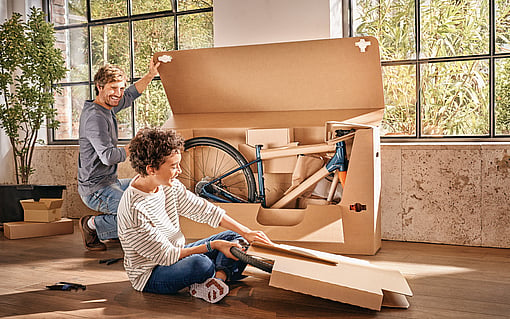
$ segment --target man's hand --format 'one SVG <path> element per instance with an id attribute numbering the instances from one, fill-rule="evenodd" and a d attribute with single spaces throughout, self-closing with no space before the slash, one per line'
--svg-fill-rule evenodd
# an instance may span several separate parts
<path id="1" fill-rule="evenodd" d="M 160 66 L 161 62 L 157 61 L 159 62 L 155 63 L 153 58 L 151 58 L 150 61 L 148 74 L 153 78 L 159 75 L 158 67 Z"/>
<path id="2" fill-rule="evenodd" d="M 137 90 L 140 94 L 144 92 L 144 91 L 155 76 L 159 75 L 158 67 L 160 66 L 160 62 L 155 63 L 153 58 L 151 58 L 150 61 L 149 67 L 149 71 L 140 79 L 136 82 L 134 84 Z"/>

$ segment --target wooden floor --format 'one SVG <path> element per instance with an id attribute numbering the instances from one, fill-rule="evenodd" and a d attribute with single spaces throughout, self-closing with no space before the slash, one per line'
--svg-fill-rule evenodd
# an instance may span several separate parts
<path id="1" fill-rule="evenodd" d="M 250 277 L 232 286 L 230 294 L 218 304 L 210 304 L 190 296 L 184 291 L 176 295 L 160 295 L 136 292 L 130 285 L 120 262 L 111 265 L 99 264 L 99 259 L 122 257 L 122 251 L 118 243 L 108 243 L 108 250 L 104 252 L 88 252 L 83 249 L 80 232 L 76 229 L 75 234 L 30 239 L 8 240 L 0 234 L 0 317 L 5 318 L 263 318 L 481 318 L 510 318 L 510 250 L 384 241 L 381 251 L 376 256 L 353 256 L 370 261 L 374 264 L 400 270 L 408 280 L 415 296 L 409 298 L 410 309 L 396 309 L 384 308 L 379 312 L 275 288 L 269 287 L 267 276 Z M 87 286 L 86 291 L 49 291 L 44 287 L 60 281 L 76 282 Z"/>

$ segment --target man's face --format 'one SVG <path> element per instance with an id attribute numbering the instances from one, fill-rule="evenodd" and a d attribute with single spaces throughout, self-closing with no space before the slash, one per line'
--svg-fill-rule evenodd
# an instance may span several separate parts
<path id="1" fill-rule="evenodd" d="M 159 185 L 172 186 L 172 183 L 178 176 L 182 171 L 180 165 L 181 160 L 182 156 L 180 152 L 176 152 L 166 157 L 165 162 L 161 165 L 159 169 L 155 171 L 155 176 Z"/>
<path id="2" fill-rule="evenodd" d="M 107 83 L 104 87 L 97 87 L 99 92 L 96 99 L 99 104 L 105 105 L 110 109 L 118 105 L 120 100 L 123 96 L 126 84 L 126 81 L 118 81 L 114 82 Z"/>

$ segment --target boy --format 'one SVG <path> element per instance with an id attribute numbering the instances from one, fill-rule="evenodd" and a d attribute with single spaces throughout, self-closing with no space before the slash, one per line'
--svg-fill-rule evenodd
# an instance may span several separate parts
<path id="1" fill-rule="evenodd" d="M 241 247 L 236 241 L 244 239 L 250 242 L 258 241 L 268 244 L 273 244 L 263 231 L 254 231 L 242 225 L 227 215 L 224 210 L 190 192 L 176 179 L 181 172 L 180 164 L 184 141 L 174 130 L 149 129 L 140 130 L 129 145 L 130 160 L 132 166 L 138 174 L 131 182 L 121 199 L 118 212 L 118 235 L 124 251 L 124 266 L 134 288 L 139 291 L 168 294 L 177 292 L 185 287 L 189 287 L 190 294 L 212 303 L 220 301 L 230 291 L 226 283 L 244 278 L 242 274 L 246 264 L 236 259 L 229 251 L 232 246 Z M 179 216 L 187 217 L 197 222 L 206 223 L 213 227 L 221 226 L 230 230 L 187 245 L 179 224 Z"/>

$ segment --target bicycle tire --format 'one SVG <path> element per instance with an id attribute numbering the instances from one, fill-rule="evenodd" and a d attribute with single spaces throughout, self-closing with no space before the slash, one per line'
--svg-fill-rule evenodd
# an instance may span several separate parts
<path id="1" fill-rule="evenodd" d="M 194 193 L 200 194 L 200 187 L 209 181 L 221 176 L 230 171 L 247 164 L 248 162 L 240 152 L 228 143 L 213 137 L 197 137 L 185 141 L 184 151 L 181 163 L 182 172 L 179 179 Z M 240 198 L 244 202 L 254 203 L 257 197 L 255 177 L 250 167 L 248 166 L 221 180 L 222 181 L 214 186 L 219 187 Z"/>
<path id="2" fill-rule="evenodd" d="M 240 260 L 245 263 L 255 267 L 261 270 L 266 272 L 271 273 L 273 268 L 273 264 L 249 255 L 247 254 L 242 250 L 237 247 L 231 247 L 230 250 L 231 253 Z"/>

